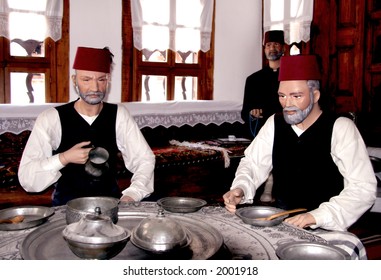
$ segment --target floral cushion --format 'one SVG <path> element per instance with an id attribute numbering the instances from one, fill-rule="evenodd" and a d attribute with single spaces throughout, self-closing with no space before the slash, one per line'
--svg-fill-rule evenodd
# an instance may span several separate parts
<path id="1" fill-rule="evenodd" d="M 8 132 L 4 133 L 0 135 L 0 187 L 5 188 L 14 187 L 18 185 L 18 181 L 17 174 L 19 164 L 25 146 L 30 134 L 30 131 L 25 131 L 19 134 L 15 134 Z"/>
<path id="2" fill-rule="evenodd" d="M 170 139 L 174 139 L 183 141 L 187 138 L 195 138 L 198 143 L 204 143 L 208 145 L 219 146 L 217 142 L 205 140 L 206 137 L 212 139 L 232 132 L 221 128 L 220 135 L 216 133 L 218 127 L 210 126 L 197 126 L 192 128 L 187 126 L 176 128 L 165 129 L 161 127 L 142 131 L 153 151 L 156 157 L 156 169 L 168 168 L 172 166 L 177 166 L 209 164 L 224 163 L 224 156 L 221 151 L 210 149 L 201 149 L 179 146 L 169 145 Z M 17 174 L 19 165 L 23 151 L 31 132 L 25 131 L 19 134 L 7 132 L 0 135 L 0 188 L 5 191 L 20 187 Z M 118 180 L 129 180 L 132 174 L 125 168 L 121 154 L 118 154 L 119 160 L 117 163 L 117 170 Z M 247 145 L 226 146 L 230 157 L 242 156 Z M 206 133 L 209 128 L 211 134 Z M 199 141 L 203 137 L 204 142 Z"/>

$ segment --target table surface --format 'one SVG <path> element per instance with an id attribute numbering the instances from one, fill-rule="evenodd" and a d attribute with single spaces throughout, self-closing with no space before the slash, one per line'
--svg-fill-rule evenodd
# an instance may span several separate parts
<path id="1" fill-rule="evenodd" d="M 236 215 L 229 213 L 224 207 L 218 206 L 206 206 L 196 212 L 183 214 L 164 212 L 170 217 L 174 217 L 181 215 L 204 222 L 215 228 L 222 234 L 224 241 L 224 245 L 229 252 L 229 258 L 236 259 L 271 260 L 278 259 L 276 252 L 277 247 L 285 242 L 302 241 L 317 242 L 337 246 L 346 251 L 351 255 L 351 259 L 366 259 L 366 254 L 364 246 L 356 236 L 347 232 L 331 232 L 320 230 L 315 230 L 311 231 L 297 228 L 284 223 L 271 227 L 258 227 L 246 224 L 239 218 Z M 37 228 L 44 226 L 49 223 L 65 219 L 65 206 L 55 207 L 55 214 L 44 224 L 37 227 L 23 230 L 13 231 L 0 231 L 0 259 L 6 260 L 21 259 L 20 250 L 24 239 Z M 138 203 L 120 203 L 119 208 L 119 214 L 137 211 L 149 215 L 156 215 L 158 208 L 157 202 L 140 202 Z"/>

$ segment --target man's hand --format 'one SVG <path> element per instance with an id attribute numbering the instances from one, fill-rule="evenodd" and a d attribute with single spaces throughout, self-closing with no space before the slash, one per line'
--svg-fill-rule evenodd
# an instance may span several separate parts
<path id="1" fill-rule="evenodd" d="M 240 203 L 244 195 L 244 193 L 242 189 L 241 188 L 238 188 L 231 190 L 224 194 L 223 197 L 226 209 L 230 212 L 234 213 L 236 210 L 236 205 Z"/>
<path id="2" fill-rule="evenodd" d="M 129 196 L 125 195 L 121 197 L 120 200 L 122 202 L 134 202 L 135 200 Z"/>
<path id="3" fill-rule="evenodd" d="M 59 158 L 62 164 L 66 166 L 67 164 L 71 163 L 80 164 L 84 164 L 86 163 L 88 159 L 89 153 L 92 148 L 83 148 L 91 143 L 90 141 L 86 141 L 84 142 L 78 143 L 68 150 L 64 152 L 59 154 Z"/>
<path id="4" fill-rule="evenodd" d="M 263 113 L 262 109 L 252 109 L 250 112 L 251 115 L 256 118 L 263 118 L 262 111 Z"/>
<path id="5" fill-rule="evenodd" d="M 314 217 L 309 213 L 304 213 L 302 214 L 296 215 L 292 217 L 285 219 L 285 222 L 292 225 L 302 228 L 305 228 L 309 226 L 317 224 L 316 223 L 316 221 Z"/>

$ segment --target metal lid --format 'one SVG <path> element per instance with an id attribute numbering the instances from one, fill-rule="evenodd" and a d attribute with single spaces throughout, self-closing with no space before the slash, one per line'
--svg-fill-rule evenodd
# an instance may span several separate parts
<path id="1" fill-rule="evenodd" d="M 81 220 L 77 222 L 70 224 L 66 226 L 63 232 L 63 236 L 67 239 L 73 241 L 91 244 L 100 244 L 117 242 L 126 239 L 130 237 L 130 232 L 126 229 L 113 223 L 110 217 L 100 214 L 100 212 L 96 210 L 96 214 L 89 214 L 81 218 Z"/>
<path id="2" fill-rule="evenodd" d="M 189 235 L 186 229 L 178 222 L 174 219 L 164 216 L 164 209 L 159 209 L 158 214 L 154 217 L 148 217 L 142 220 L 137 227 L 133 229 L 131 237 L 131 242 L 138 247 L 145 250 L 157 253 L 161 253 L 183 248 L 188 245 L 189 245 L 190 241 Z"/>

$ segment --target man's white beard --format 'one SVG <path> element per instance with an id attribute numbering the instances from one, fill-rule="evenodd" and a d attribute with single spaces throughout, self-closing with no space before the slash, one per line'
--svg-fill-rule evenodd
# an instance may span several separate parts
<path id="1" fill-rule="evenodd" d="M 300 123 L 304 121 L 310 113 L 313 107 L 313 96 L 312 93 L 310 97 L 311 101 L 307 108 L 303 110 L 302 110 L 295 106 L 287 107 L 286 106 L 283 110 L 283 115 L 285 120 L 288 124 L 295 125 Z M 288 111 L 295 111 L 295 113 L 291 115 L 287 114 Z"/>
<path id="2" fill-rule="evenodd" d="M 279 60 L 283 55 L 283 53 L 284 52 L 281 51 L 271 54 L 266 55 L 266 58 L 270 61 L 274 61 Z"/>
<path id="3" fill-rule="evenodd" d="M 84 94 L 79 91 L 78 92 L 80 93 L 78 93 L 82 100 L 83 100 L 87 103 L 91 105 L 95 105 L 101 103 L 105 97 L 105 93 L 99 91 L 97 92 L 91 92 Z M 97 97 L 98 98 L 90 97 L 92 98 L 88 97 L 91 95 L 96 95 Z"/>

